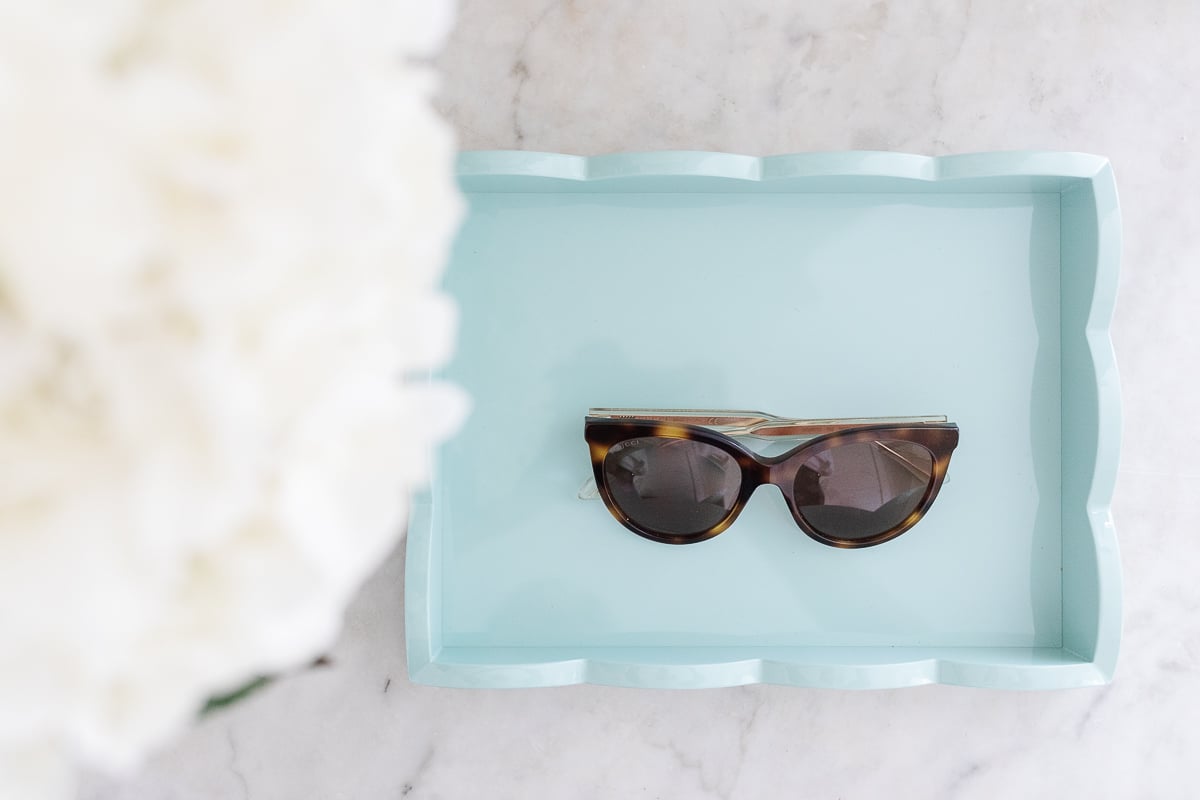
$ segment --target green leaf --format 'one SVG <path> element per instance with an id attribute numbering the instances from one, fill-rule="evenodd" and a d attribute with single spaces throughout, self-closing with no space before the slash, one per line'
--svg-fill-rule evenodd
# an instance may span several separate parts
<path id="1" fill-rule="evenodd" d="M 214 696 L 207 701 L 199 713 L 201 717 L 234 704 L 263 688 L 272 682 L 273 678 L 269 676 L 261 676 L 254 679 L 237 689 L 229 693 Z"/>

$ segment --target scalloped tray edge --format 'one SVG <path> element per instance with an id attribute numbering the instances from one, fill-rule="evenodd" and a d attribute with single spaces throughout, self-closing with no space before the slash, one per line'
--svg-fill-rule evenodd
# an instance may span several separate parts
<path id="1" fill-rule="evenodd" d="M 699 151 L 670 151 L 584 156 L 543 152 L 498 150 L 463 152 L 458 159 L 459 176 L 522 176 L 582 182 L 653 176 L 686 176 L 764 182 L 796 178 L 861 176 L 930 182 L 968 179 L 1035 176 L 1097 179 L 1108 169 L 1111 182 L 1111 171 L 1107 158 L 1090 154 L 1034 151 L 1009 151 L 939 156 L 870 151 L 789 154 L 762 157 Z"/>

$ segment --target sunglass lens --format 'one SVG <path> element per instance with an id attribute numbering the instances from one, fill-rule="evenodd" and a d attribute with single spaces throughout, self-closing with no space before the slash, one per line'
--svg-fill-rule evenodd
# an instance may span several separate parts
<path id="1" fill-rule="evenodd" d="M 736 503 L 741 485 L 741 470 L 736 460 L 719 448 L 698 441 L 657 437 L 645 437 L 617 443 L 609 451 L 604 462 L 605 479 L 611 499 L 629 519 L 638 526 L 654 532 L 677 535 L 695 535 L 705 532 L 726 518 Z"/>
<path id="2" fill-rule="evenodd" d="M 828 537 L 846 541 L 862 540 L 884 533 L 900 525 L 917 509 L 933 479 L 934 458 L 929 450 L 918 444 L 906 441 L 881 439 L 832 447 L 809 458 L 799 470 L 794 488 L 794 494 L 799 513 L 810 526 Z"/>

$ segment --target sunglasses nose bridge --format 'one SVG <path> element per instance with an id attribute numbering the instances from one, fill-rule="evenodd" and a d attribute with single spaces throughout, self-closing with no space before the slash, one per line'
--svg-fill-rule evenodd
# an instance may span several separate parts
<path id="1" fill-rule="evenodd" d="M 792 481 L 795 470 L 794 465 L 789 464 L 790 459 L 787 460 L 768 464 L 764 466 L 762 477 L 762 482 L 772 484 L 782 488 Z"/>

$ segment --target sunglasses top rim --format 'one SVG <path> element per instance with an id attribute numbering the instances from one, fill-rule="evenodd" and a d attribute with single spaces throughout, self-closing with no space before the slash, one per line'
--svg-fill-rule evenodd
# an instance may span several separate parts
<path id="1" fill-rule="evenodd" d="M 755 436 L 769 438 L 795 435 L 790 432 L 796 429 L 811 430 L 811 435 L 854 427 L 877 425 L 947 423 L 949 418 L 945 415 L 847 417 L 849 418 L 789 418 L 764 412 L 747 410 L 604 407 L 591 407 L 584 418 L 619 420 L 632 420 L 700 426 L 733 436 Z"/>
<path id="2" fill-rule="evenodd" d="M 951 440 L 942 442 L 941 452 L 934 452 L 935 457 L 952 453 L 957 448 L 959 427 L 955 422 L 881 424 L 853 426 L 841 430 L 810 436 L 785 452 L 772 456 L 760 455 L 738 440 L 737 436 L 706 426 L 647 419 L 616 419 L 587 416 L 585 420 L 585 438 L 590 444 L 599 445 L 606 451 L 623 439 L 616 439 L 610 442 L 596 442 L 590 433 L 599 429 L 614 430 L 640 431 L 642 436 L 687 439 L 729 446 L 753 460 L 763 465 L 783 462 L 798 454 L 828 441 L 843 438 L 854 438 L 877 431 L 910 432 L 924 432 L 932 434 L 954 434 Z M 751 434 L 742 438 L 756 438 Z"/>

